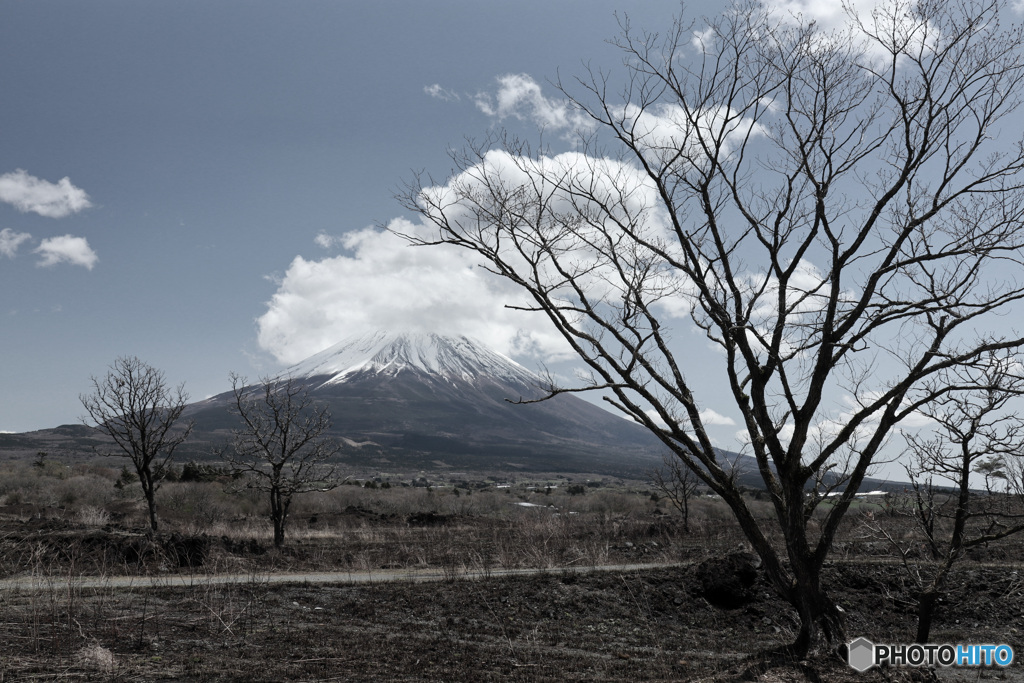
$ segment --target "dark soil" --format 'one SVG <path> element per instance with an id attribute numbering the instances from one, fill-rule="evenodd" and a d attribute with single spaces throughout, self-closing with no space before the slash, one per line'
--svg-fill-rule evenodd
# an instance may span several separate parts
<path id="1" fill-rule="evenodd" d="M 837 658 L 822 654 L 806 662 L 764 667 L 756 653 L 789 642 L 796 627 L 795 615 L 773 593 L 761 575 L 754 585 L 751 603 L 736 609 L 720 609 L 703 600 L 695 566 L 626 573 L 563 574 L 557 571 L 531 576 L 425 583 L 351 586 L 269 585 L 256 579 L 224 585 L 185 588 L 82 589 L 56 576 L 47 591 L 2 593 L 0 680 L 240 681 L 329 680 L 431 681 L 695 680 L 700 679 L 783 681 L 927 680 L 926 672 L 909 669 L 877 670 L 858 675 Z M 955 579 L 958 595 L 941 607 L 934 642 L 1008 643 L 1023 653 L 1024 596 L 1018 575 L 1005 568 L 967 564 Z M 912 631 L 911 606 L 890 565 L 866 562 L 837 565 L 828 570 L 828 584 L 847 614 L 849 637 L 865 636 L 876 642 L 905 642 Z M 970 678 L 1020 676 L 1020 665 L 1008 671 L 969 671 Z"/>
<path id="2" fill-rule="evenodd" d="M 149 539 L 139 531 L 113 526 L 90 530 L 57 519 L 9 519 L 0 529 L 0 576 L 35 575 L 38 589 L 0 589 L 0 681 L 540 681 L 890 681 L 935 680 L 934 672 L 905 668 L 856 673 L 835 655 L 820 653 L 803 662 L 777 662 L 760 654 L 793 641 L 797 617 L 769 586 L 762 571 L 741 567 L 737 603 L 709 598 L 709 557 L 724 557 L 737 548 L 738 537 L 723 527 L 704 537 L 681 535 L 672 526 L 643 523 L 619 528 L 608 540 L 607 562 L 676 562 L 679 566 L 628 572 L 569 573 L 555 569 L 529 576 L 359 585 L 271 584 L 259 578 L 269 572 L 425 567 L 438 569 L 510 566 L 480 558 L 503 557 L 514 566 L 532 566 L 532 556 L 556 563 L 591 538 L 565 538 L 536 556 L 526 548 L 500 556 L 501 545 L 516 531 L 497 522 L 438 515 L 376 520 L 357 509 L 344 515 L 373 526 L 375 534 L 298 539 L 280 551 L 257 539 L 166 534 Z M 1024 568 L 1019 545 L 965 559 L 950 579 L 951 593 L 938 605 L 932 643 L 1009 643 L 1019 655 L 1010 669 L 939 670 L 941 680 L 1024 680 Z M 824 582 L 846 615 L 849 639 L 863 636 L 877 643 L 906 643 L 915 631 L 914 594 L 898 564 L 875 548 L 861 548 L 839 543 Z M 82 588 L 76 576 L 195 574 L 196 586 Z M 205 573 L 249 571 L 252 577 L 223 584 L 202 584 Z"/>

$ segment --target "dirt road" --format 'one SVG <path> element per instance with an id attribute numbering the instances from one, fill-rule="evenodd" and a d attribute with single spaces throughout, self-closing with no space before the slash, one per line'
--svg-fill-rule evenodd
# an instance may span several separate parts
<path id="1" fill-rule="evenodd" d="M 626 564 L 545 568 L 485 569 L 411 569 L 333 572 L 315 572 L 204 574 L 165 574 L 150 576 L 111 576 L 31 575 L 0 580 L 0 590 L 9 591 L 43 590 L 70 584 L 79 588 L 127 588 L 172 587 L 247 583 L 266 584 L 326 584 L 349 585 L 402 582 L 407 583 L 435 582 L 456 579 L 477 579 L 548 574 L 580 574 L 594 572 L 624 572 L 641 571 L 683 565 L 667 563 L 649 564 Z"/>

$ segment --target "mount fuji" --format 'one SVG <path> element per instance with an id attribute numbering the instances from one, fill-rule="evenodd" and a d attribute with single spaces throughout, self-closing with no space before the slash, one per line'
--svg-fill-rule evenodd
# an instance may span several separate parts
<path id="1" fill-rule="evenodd" d="M 351 337 L 287 369 L 277 379 L 291 378 L 332 411 L 332 435 L 346 445 L 343 456 L 347 464 L 382 470 L 455 468 L 470 471 L 506 471 L 512 469 L 539 472 L 587 473 L 642 478 L 661 466 L 666 448 L 643 427 L 568 393 L 538 403 L 518 404 L 514 401 L 542 398 L 541 378 L 517 363 L 468 337 L 417 333 L 379 332 Z M 195 420 L 191 439 L 177 450 L 175 457 L 203 459 L 231 440 L 240 420 L 228 410 L 234 394 L 227 392 L 187 406 L 183 418 Z M 0 434 L 0 454 L 25 459 L 45 450 L 87 456 L 105 439 L 85 425 L 63 425 L 55 428 L 17 434 Z M 756 487 L 764 486 L 752 457 L 721 451 L 735 465 L 742 483 Z M 867 478 L 862 486 L 869 490 L 891 486 L 885 482 Z"/>
<path id="2" fill-rule="evenodd" d="M 443 467 L 478 470 L 513 469 L 640 476 L 661 464 L 662 447 L 643 427 L 572 395 L 561 395 L 539 403 L 517 405 L 514 401 L 542 398 L 541 379 L 521 365 L 469 337 L 405 332 L 376 332 L 351 337 L 287 369 L 277 379 L 290 378 L 306 388 L 316 401 L 326 403 L 332 413 L 333 435 L 346 444 L 345 461 L 368 466 L 428 469 Z M 204 442 L 224 441 L 237 419 L 226 411 L 233 395 L 228 392 L 188 406 L 185 417 L 195 419 L 195 453 Z"/>

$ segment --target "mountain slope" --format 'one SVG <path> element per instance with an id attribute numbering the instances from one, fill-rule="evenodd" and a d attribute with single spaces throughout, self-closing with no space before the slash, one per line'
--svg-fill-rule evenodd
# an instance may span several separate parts
<path id="1" fill-rule="evenodd" d="M 661 448 L 654 438 L 640 426 L 568 394 L 538 404 L 518 405 L 509 401 L 541 398 L 540 379 L 520 365 L 472 339 L 431 334 L 382 332 L 352 337 L 289 368 L 281 377 L 289 377 L 308 387 L 314 397 L 330 406 L 335 435 L 351 445 L 346 454 L 350 461 L 409 467 L 433 467 L 445 465 L 460 469 L 505 469 L 513 467 L 542 471 L 566 471 L 640 475 L 659 464 Z M 191 406 L 186 414 L 196 420 L 197 437 L 203 441 L 223 440 L 236 420 L 225 410 L 232 396 L 228 392 Z"/>
<path id="2" fill-rule="evenodd" d="M 643 477 L 662 464 L 663 445 L 642 427 L 572 395 L 562 395 L 540 403 L 520 405 L 509 400 L 541 398 L 540 378 L 506 357 L 468 337 L 381 332 L 352 337 L 289 368 L 280 378 L 290 377 L 308 388 L 315 399 L 329 405 L 334 423 L 332 434 L 346 444 L 345 463 L 385 470 L 453 468 L 477 471 L 520 469 L 542 472 L 574 472 Z M 192 438 L 176 451 L 178 461 L 207 458 L 229 441 L 240 420 L 230 412 L 231 391 L 187 406 L 184 417 L 196 421 Z M 109 441 L 99 431 L 80 425 L 66 425 L 52 429 L 18 434 L 0 434 L 0 453 L 17 458 L 35 457 L 39 451 L 88 456 Z M 742 484 L 763 487 L 752 458 L 722 451 L 722 456 L 736 464 Z M 863 490 L 886 488 L 884 481 L 865 480 Z"/>

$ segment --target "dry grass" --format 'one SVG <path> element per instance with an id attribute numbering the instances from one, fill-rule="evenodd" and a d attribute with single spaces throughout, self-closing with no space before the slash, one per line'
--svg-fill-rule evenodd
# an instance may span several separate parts
<path id="1" fill-rule="evenodd" d="M 558 568 L 637 562 L 695 562 L 743 543 L 725 506 L 708 498 L 692 501 L 690 535 L 644 486 L 621 481 L 585 486 L 583 495 L 570 495 L 565 480 L 467 482 L 451 478 L 424 486 L 405 486 L 393 476 L 389 488 L 348 486 L 298 499 L 291 514 L 286 548 L 274 550 L 264 502 L 259 496 L 231 494 L 223 482 L 167 482 L 159 497 L 164 533 L 151 541 L 144 536 L 145 516 L 133 487 L 114 488 L 118 470 L 47 463 L 42 466 L 0 465 L 0 574 L 31 576 L 34 590 L 0 593 L 0 639 L 11 646 L 0 657 L 0 681 L 45 678 L 136 680 L 165 676 L 182 680 L 253 680 L 355 678 L 370 680 L 415 680 L 434 675 L 466 680 L 555 680 L 559 678 L 676 680 L 711 675 L 735 665 L 737 637 L 763 648 L 791 638 L 796 621 L 767 588 L 753 611 L 723 612 L 693 598 L 685 576 L 668 571 L 643 577 L 559 578 Z M 274 571 L 372 571 L 430 567 L 452 581 L 423 587 L 273 587 L 261 578 Z M 898 581 L 887 564 L 874 589 L 848 597 L 857 603 L 857 628 L 866 629 L 884 612 L 889 636 L 906 627 Z M 82 576 L 146 575 L 158 577 L 176 574 L 235 573 L 244 577 L 221 585 L 198 583 L 186 588 L 83 587 Z M 836 558 L 884 557 L 886 548 L 869 537 L 854 513 L 836 543 Z M 465 582 L 453 580 L 466 571 L 539 567 L 550 572 L 546 577 Z M 1024 598 L 1020 579 L 1000 584 L 1000 599 L 1019 604 Z M 766 502 L 752 501 L 756 514 L 770 515 Z M 710 667 L 698 660 L 706 654 L 717 663 Z M 893 527 L 903 538 L 912 528 Z M 981 623 L 987 612 L 968 615 Z"/>
<path id="2" fill-rule="evenodd" d="M 500 568 L 582 566 L 628 562 L 671 562 L 719 544 L 722 516 L 721 506 L 711 501 L 696 501 L 692 522 L 695 532 L 686 538 L 687 551 L 682 551 L 680 528 L 644 487 L 618 482 L 587 485 L 584 495 L 569 495 L 565 479 L 522 481 L 510 485 L 449 479 L 414 486 L 396 476 L 368 487 L 349 485 L 295 499 L 289 520 L 286 548 L 273 549 L 265 500 L 255 493 L 232 493 L 229 481 L 165 482 L 157 495 L 162 534 L 152 541 L 145 539 L 146 517 L 136 485 L 118 483 L 120 470 L 95 466 L 66 468 L 50 460 L 43 467 L 7 464 L 0 481 L 24 482 L 16 503 L 0 506 L 0 522 L 8 521 L 8 532 L 0 537 L 0 576 L 16 575 L 44 564 L 91 575 L 203 571 L 215 566 L 237 571 L 270 571 L 300 567 L 318 570 L 367 570 L 403 567 L 435 567 L 454 572 Z M 199 547 L 200 561 L 182 560 L 182 543 Z M 75 493 L 53 498 L 54 488 Z"/>

